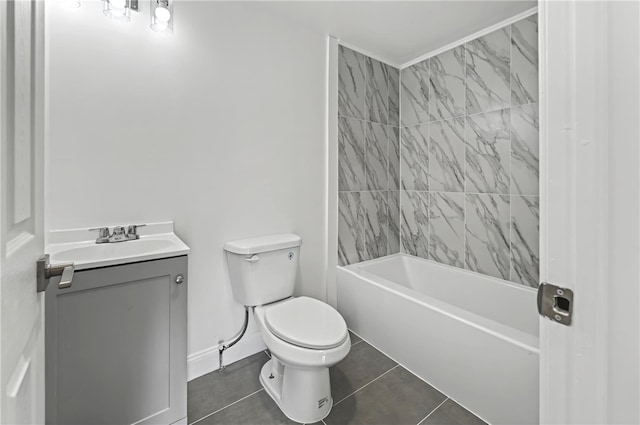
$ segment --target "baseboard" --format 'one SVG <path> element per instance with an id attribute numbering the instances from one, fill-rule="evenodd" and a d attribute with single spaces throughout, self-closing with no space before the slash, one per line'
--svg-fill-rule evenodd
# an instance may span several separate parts
<path id="1" fill-rule="evenodd" d="M 220 365 L 219 360 L 218 346 L 216 346 L 206 349 L 188 356 L 187 362 L 188 370 L 188 379 L 189 381 L 206 374 L 219 369 Z M 266 347 L 259 332 L 245 335 L 238 343 L 224 352 L 223 363 L 226 366 L 266 349 Z"/>

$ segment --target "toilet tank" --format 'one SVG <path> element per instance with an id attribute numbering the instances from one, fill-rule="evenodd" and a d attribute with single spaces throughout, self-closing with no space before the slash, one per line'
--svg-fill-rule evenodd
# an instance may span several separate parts
<path id="1" fill-rule="evenodd" d="M 293 295 L 301 242 L 301 238 L 294 234 L 277 234 L 228 242 L 224 245 L 234 299 L 245 306 L 263 305 L 286 298 Z"/>

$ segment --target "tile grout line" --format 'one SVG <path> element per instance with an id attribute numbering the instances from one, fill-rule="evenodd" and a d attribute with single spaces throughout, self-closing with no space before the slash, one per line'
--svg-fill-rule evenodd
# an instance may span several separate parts
<path id="1" fill-rule="evenodd" d="M 215 411 L 210 413 L 199 419 L 193 422 L 190 422 L 189 425 L 193 425 L 205 419 L 210 417 L 219 412 L 248 398 L 262 391 L 264 391 L 264 388 L 262 388 L 258 390 L 239 399 Z"/>
<path id="2" fill-rule="evenodd" d="M 421 424 L 437 410 L 447 401 L 449 400 L 449 397 L 445 397 L 447 398 L 443 401 L 437 406 L 428 414 L 421 420 L 419 421 L 417 425 L 419 425 Z"/>
<path id="3" fill-rule="evenodd" d="M 432 253 L 432 241 L 434 234 L 432 226 L 433 222 L 431 214 L 432 212 L 432 201 L 433 201 L 431 177 L 433 170 L 433 162 L 431 147 L 432 149 L 432 126 L 429 124 L 427 131 L 427 177 L 426 181 L 428 192 L 429 190 L 426 215 L 427 217 L 427 254 L 429 259 L 434 260 L 434 256 Z M 434 91 L 431 84 L 432 72 L 432 58 L 428 58 L 428 115 L 431 121 L 432 106 L 431 101 L 434 95 Z"/>
<path id="4" fill-rule="evenodd" d="M 342 115 L 338 115 L 338 119 L 339 118 L 351 120 L 360 121 L 365 124 L 369 123 L 370 124 L 374 124 L 385 127 L 401 128 L 400 125 L 384 124 L 380 122 L 367 120 L 367 119 L 358 118 L 351 116 Z M 418 123 L 414 125 L 417 125 L 427 124 L 430 122 L 424 122 L 422 123 Z M 533 104 L 538 102 L 532 102 L 529 104 Z M 413 124 L 409 125 L 407 126 L 413 126 Z M 527 104 L 522 104 L 525 105 L 529 105 Z M 493 111 L 488 111 L 491 112 L 495 112 Z M 479 112 L 482 113 L 484 112 Z"/>
<path id="5" fill-rule="evenodd" d="M 462 258 L 461 257 L 462 265 L 461 269 L 467 269 L 467 142 L 466 144 L 467 136 L 467 121 L 468 117 L 467 110 L 467 91 L 468 87 L 467 82 L 467 74 L 468 68 L 467 63 L 468 57 L 468 43 L 464 43 L 463 46 L 464 89 L 463 104 L 464 115 L 461 119 L 463 126 L 463 160 L 462 158 L 463 166 L 463 228 L 463 235 Z"/>
<path id="6" fill-rule="evenodd" d="M 513 236 L 512 221 L 512 201 L 511 196 L 513 181 L 513 171 L 512 167 L 513 145 L 512 137 L 513 129 L 512 120 L 513 98 L 513 30 L 512 32 L 513 23 L 509 25 L 509 106 L 510 104 L 509 113 L 509 191 L 509 215 L 508 220 L 509 244 L 507 248 L 509 259 L 509 269 L 507 273 L 509 277 L 509 281 L 512 281 L 513 260 L 512 253 L 512 240 Z"/>
<path id="7" fill-rule="evenodd" d="M 421 192 L 428 193 L 451 194 L 460 194 L 481 195 L 504 196 L 514 196 L 529 197 L 540 198 L 539 194 L 508 193 L 482 192 L 447 191 L 437 190 L 432 191 L 428 190 L 404 189 L 400 190 L 340 190 L 339 193 L 354 193 L 373 192 L 377 193 L 382 192 Z"/>
<path id="8" fill-rule="evenodd" d="M 402 200 L 402 189 L 403 185 L 402 178 L 403 174 L 402 169 L 403 136 L 404 130 L 402 126 L 402 104 L 403 96 L 402 75 L 402 71 L 399 69 L 398 78 L 398 127 L 399 125 L 398 134 L 398 212 L 398 252 L 403 253 L 404 251 L 402 233 L 402 219 L 403 215 Z"/>
<path id="9" fill-rule="evenodd" d="M 363 115 L 367 122 L 367 123 L 363 123 L 364 133 L 364 152 L 363 150 L 364 158 L 363 157 L 364 162 L 363 166 L 364 176 L 363 187 L 367 189 L 368 185 L 367 179 L 368 177 L 368 165 L 367 161 L 368 155 L 367 151 L 368 145 L 368 133 L 370 125 L 368 124 L 368 120 L 370 119 L 367 101 L 367 95 L 369 91 L 368 83 L 369 85 L 368 76 L 369 78 L 368 60 L 368 56 L 363 54 L 364 70 L 364 87 L 363 110 Z M 361 230 L 362 256 L 366 261 L 368 258 L 366 239 L 366 231 L 365 226 L 367 219 L 365 212 L 364 203 L 362 197 L 360 197 L 360 208 L 362 213 L 361 222 Z"/>
<path id="10" fill-rule="evenodd" d="M 344 397 L 333 405 L 333 407 L 334 407 L 341 403 L 345 400 L 363 389 L 368 386 L 382 377 L 395 369 L 401 365 L 397 364 L 395 366 L 380 375 L 364 385 L 351 393 Z"/>
<path id="11" fill-rule="evenodd" d="M 404 125 L 402 125 L 398 128 L 403 128 L 416 127 L 435 123 L 439 123 L 445 121 L 451 121 L 457 119 L 462 119 L 468 117 L 495 112 L 498 112 L 507 109 L 520 108 L 520 107 L 536 105 L 540 101 L 533 101 L 535 102 L 530 102 L 501 107 L 500 108 L 484 110 L 479 112 L 474 112 L 469 114 L 457 115 L 449 117 L 431 121 L 426 121 L 411 123 Z M 363 121 L 363 120 L 357 118 L 349 117 L 342 116 L 342 118 L 346 118 L 358 120 Z M 466 101 L 466 90 L 465 92 L 465 103 Z"/>

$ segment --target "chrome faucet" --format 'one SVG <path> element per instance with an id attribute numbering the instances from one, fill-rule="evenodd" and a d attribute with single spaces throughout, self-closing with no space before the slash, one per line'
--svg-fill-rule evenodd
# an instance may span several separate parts
<path id="1" fill-rule="evenodd" d="M 144 224 L 140 224 L 136 225 L 128 225 L 126 232 L 124 226 L 115 226 L 111 234 L 108 227 L 92 228 L 88 230 L 93 231 L 98 231 L 98 237 L 95 242 L 96 244 L 120 242 L 128 241 L 132 240 L 136 240 L 140 237 L 137 232 L 137 228 L 147 226 Z"/>
<path id="2" fill-rule="evenodd" d="M 127 237 L 131 240 L 139 239 L 140 236 L 137 234 L 137 230 L 139 227 L 143 227 L 147 225 L 145 224 L 139 224 L 137 225 L 129 225 L 127 229 Z"/>
<path id="3" fill-rule="evenodd" d="M 115 226 L 109 240 L 109 242 L 119 242 L 128 240 L 127 235 L 123 226 Z"/>
<path id="4" fill-rule="evenodd" d="M 107 227 L 103 227 L 101 228 L 92 228 L 88 230 L 93 231 L 98 231 L 98 237 L 96 240 L 96 244 L 107 243 L 109 242 L 110 235 L 109 228 Z"/>

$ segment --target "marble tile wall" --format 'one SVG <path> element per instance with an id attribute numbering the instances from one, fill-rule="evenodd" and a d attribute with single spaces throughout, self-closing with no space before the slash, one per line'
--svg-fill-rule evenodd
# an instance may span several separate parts
<path id="1" fill-rule="evenodd" d="M 401 70 L 400 99 L 400 247 L 403 252 L 537 288 L 539 280 L 539 199 L 537 15 L 533 15 L 407 68 Z"/>
<path id="2" fill-rule="evenodd" d="M 338 202 L 338 258 L 340 266 L 379 257 L 400 251 L 400 168 L 399 91 L 400 71 L 396 68 L 342 46 L 339 49 L 338 138 L 339 145 L 338 174 L 339 197 Z"/>

